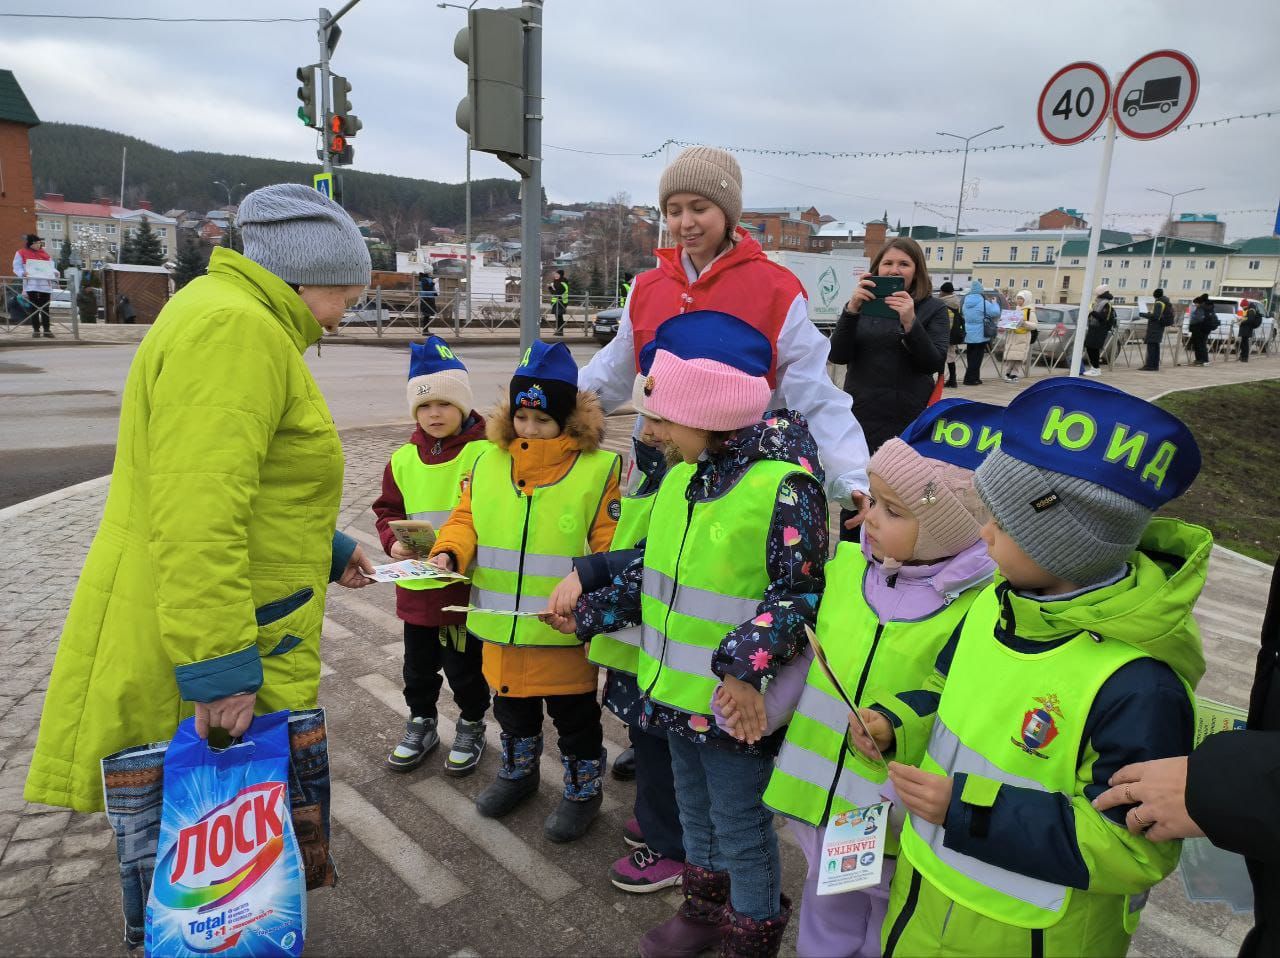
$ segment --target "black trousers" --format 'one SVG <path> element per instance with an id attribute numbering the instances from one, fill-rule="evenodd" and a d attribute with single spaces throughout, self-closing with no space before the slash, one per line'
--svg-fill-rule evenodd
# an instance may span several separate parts
<path id="1" fill-rule="evenodd" d="M 1159 368 L 1160 362 L 1160 350 L 1161 344 L 1158 340 L 1157 342 L 1146 342 L 1146 359 L 1144 368 L 1155 370 Z"/>
<path id="2" fill-rule="evenodd" d="M 412 717 L 437 718 L 437 704 L 443 681 L 441 670 L 447 678 L 462 719 L 473 722 L 482 719 L 490 704 L 490 692 L 482 672 L 482 641 L 467 634 L 463 626 L 443 627 L 445 644 L 441 644 L 442 629 L 404 622 L 404 696 Z M 461 650 L 456 645 L 457 641 L 463 643 Z"/>
<path id="3" fill-rule="evenodd" d="M 1101 347 L 1091 347 L 1086 345 L 1085 350 L 1088 357 L 1089 364 L 1094 368 L 1100 369 L 1102 365 L 1101 354 Z"/>
<path id="4" fill-rule="evenodd" d="M 31 303 L 33 308 L 28 315 L 33 331 L 39 331 L 43 322 L 43 332 L 50 332 L 50 293 L 46 291 L 33 291 L 26 292 L 25 296 Z"/>
<path id="5" fill-rule="evenodd" d="M 634 812 L 646 842 L 652 850 L 666 857 L 679 861 L 684 861 L 683 835 L 676 798 L 670 751 L 666 732 L 655 729 L 645 730 L 629 725 L 628 730 L 636 765 L 636 794 Z"/>
<path id="6" fill-rule="evenodd" d="M 1239 356 L 1241 361 L 1247 362 L 1249 359 L 1251 344 L 1251 337 L 1241 337 L 1239 341 L 1240 345 Z"/>
<path id="7" fill-rule="evenodd" d="M 986 353 L 987 343 L 966 343 L 966 369 L 963 383 L 970 385 L 976 385 L 981 383 L 981 366 Z"/>
<path id="8" fill-rule="evenodd" d="M 1190 342 L 1196 362 L 1201 363 L 1206 363 L 1209 361 L 1207 345 L 1208 335 L 1206 331 L 1202 333 L 1192 333 L 1190 337 Z"/>
<path id="9" fill-rule="evenodd" d="M 564 304 L 558 302 L 552 305 L 552 311 L 555 322 L 555 330 L 562 333 L 565 325 L 565 316 L 566 308 Z"/>
<path id="10" fill-rule="evenodd" d="M 543 702 L 558 732 L 558 745 L 563 756 L 591 760 L 599 757 L 603 744 L 603 733 L 600 718 L 600 708 L 595 691 L 569 695 L 518 697 L 496 695 L 493 701 L 493 713 L 503 732 L 516 737 L 532 737 L 543 733 Z"/>

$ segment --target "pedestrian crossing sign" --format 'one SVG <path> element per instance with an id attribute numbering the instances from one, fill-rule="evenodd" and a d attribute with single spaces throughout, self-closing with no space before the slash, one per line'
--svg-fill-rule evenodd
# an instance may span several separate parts
<path id="1" fill-rule="evenodd" d="M 313 187 L 327 198 L 333 199 L 333 187 L 334 175 L 331 173 L 318 173 L 313 175 Z"/>

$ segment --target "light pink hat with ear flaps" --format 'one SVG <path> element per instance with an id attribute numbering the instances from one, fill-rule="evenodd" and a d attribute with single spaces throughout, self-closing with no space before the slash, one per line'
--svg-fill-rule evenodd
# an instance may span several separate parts
<path id="1" fill-rule="evenodd" d="M 930 562 L 956 555 L 979 540 L 982 525 L 988 520 L 987 511 L 973 486 L 973 472 L 956 465 L 925 457 L 901 439 L 895 437 L 885 442 L 868 462 L 868 473 L 874 473 L 901 498 L 919 524 L 917 540 L 911 560 Z"/>

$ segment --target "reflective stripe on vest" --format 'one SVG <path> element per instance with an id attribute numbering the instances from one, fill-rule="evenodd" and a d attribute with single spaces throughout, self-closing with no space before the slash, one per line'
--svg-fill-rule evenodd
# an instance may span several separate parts
<path id="1" fill-rule="evenodd" d="M 437 531 L 443 526 L 460 499 L 463 481 L 470 473 L 477 458 L 491 444 L 484 440 L 477 440 L 465 444 L 454 458 L 446 462 L 431 464 L 423 463 L 418 447 L 411 443 L 404 444 L 392 455 L 390 464 L 393 480 L 403 496 L 406 518 L 430 521 Z M 396 583 L 396 587 L 414 591 L 420 591 L 443 588 L 451 583 L 411 580 Z"/>
<path id="2" fill-rule="evenodd" d="M 597 634 L 590 641 L 588 649 L 588 659 L 599 665 L 635 676 L 638 667 L 637 660 L 641 637 L 641 627 L 637 625 L 617 631 Z M 648 525 L 657 490 L 644 496 L 624 497 L 621 502 L 621 510 L 611 548 L 616 550 L 633 548 L 647 537 Z"/>
<path id="3" fill-rule="evenodd" d="M 862 695 L 861 706 L 886 693 L 921 688 L 933 669 L 937 656 L 981 589 L 973 586 L 922 620 L 881 622 L 863 597 L 869 567 L 858 542 L 842 543 L 824 571 L 829 586 L 819 610 L 817 632 L 829 661 L 850 696 Z M 820 828 L 828 815 L 878 802 L 886 776 L 883 769 L 848 748 L 846 736 L 849 710 L 816 661 L 811 667 L 762 801 L 779 813 Z M 897 838 L 891 835 L 885 850 L 892 855 L 897 850 Z"/>
<path id="4" fill-rule="evenodd" d="M 1038 653 L 1018 653 L 993 636 L 1000 619 L 998 590 L 992 586 L 977 596 L 966 618 L 939 706 L 939 711 L 921 769 L 943 775 L 964 773 L 1027 789 L 1073 795 L 1077 786 L 1077 766 L 1087 717 L 1099 688 L 1119 667 L 1144 655 L 1128 644 L 1080 633 L 1057 647 Z M 1089 894 L 1008 870 L 947 849 L 943 829 L 909 816 L 901 837 L 902 848 L 914 867 L 946 896 L 994 920 L 1026 928 L 1046 928 L 1058 922 L 1076 896 Z"/>
<path id="5" fill-rule="evenodd" d="M 478 545 L 472 577 L 472 604 L 477 608 L 467 616 L 467 629 L 483 640 L 504 644 L 547 646 L 577 646 L 577 637 L 565 635 L 534 618 L 490 615 L 483 610 L 542 612 L 555 585 L 572 570 L 571 559 L 589 552 L 588 538 L 611 478 L 616 477 L 620 462 L 615 454 L 603 451 L 578 453 L 568 472 L 558 482 L 537 487 L 529 497 L 512 482 L 513 459 L 508 452 L 491 445 L 475 463 L 471 488 L 472 501 L 484 505 L 472 511 Z"/>
<path id="6" fill-rule="evenodd" d="M 643 629 L 636 677 L 643 693 L 655 701 L 693 714 L 711 715 L 710 698 L 719 680 L 711 670 L 712 654 L 729 631 L 754 618 L 769 582 L 765 561 L 766 540 L 777 498 L 788 477 L 804 470 L 792 463 L 763 460 L 752 463 L 729 489 L 717 498 L 689 503 L 685 494 L 696 467 L 682 463 L 672 469 L 660 487 L 651 517 L 641 596 Z"/>

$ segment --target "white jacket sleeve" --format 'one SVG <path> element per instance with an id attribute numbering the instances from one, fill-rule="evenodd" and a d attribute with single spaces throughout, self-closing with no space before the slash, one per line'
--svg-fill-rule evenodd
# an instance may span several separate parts
<path id="1" fill-rule="evenodd" d="M 617 334 L 613 340 L 593 356 L 589 362 L 579 371 L 578 384 L 580 389 L 597 392 L 606 414 L 611 413 L 621 405 L 631 400 L 636 373 L 633 343 L 633 334 L 628 303 L 624 305 Z"/>
<path id="2" fill-rule="evenodd" d="M 20 278 L 24 278 L 26 274 L 24 261 L 20 252 L 15 253 L 13 264 L 13 276 Z"/>
<path id="3" fill-rule="evenodd" d="M 852 413 L 852 398 L 832 382 L 827 372 L 829 343 L 808 318 L 806 300 L 799 294 L 789 310 L 780 333 L 777 348 L 778 383 L 776 393 L 786 407 L 794 409 L 806 417 L 818 448 L 826 474 L 827 496 L 848 508 L 852 508 L 851 491 L 865 492 L 869 487 L 866 469 L 869 456 L 862 428 Z"/>

